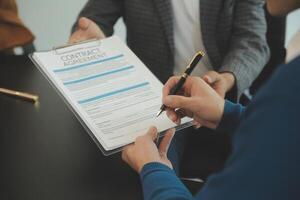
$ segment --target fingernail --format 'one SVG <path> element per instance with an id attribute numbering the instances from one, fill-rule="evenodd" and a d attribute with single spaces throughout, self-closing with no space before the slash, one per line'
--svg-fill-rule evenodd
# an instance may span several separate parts
<path id="1" fill-rule="evenodd" d="M 156 132 L 156 127 L 155 126 L 151 126 L 149 129 L 150 132 Z"/>

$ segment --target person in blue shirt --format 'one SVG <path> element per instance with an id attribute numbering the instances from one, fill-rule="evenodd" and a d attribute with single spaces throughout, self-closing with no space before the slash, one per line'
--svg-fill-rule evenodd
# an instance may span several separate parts
<path id="1" fill-rule="evenodd" d="M 205 126 L 220 131 L 229 130 L 233 147 L 232 152 L 223 169 L 217 173 L 210 176 L 202 189 L 194 196 L 188 191 L 174 172 L 172 165 L 167 156 L 168 148 L 174 134 L 174 130 L 169 130 L 158 147 L 153 142 L 157 136 L 157 131 L 155 127 L 151 127 L 146 135 L 137 138 L 135 143 L 125 148 L 121 157 L 135 170 L 140 174 L 145 200 L 182 200 L 186 199 L 209 200 L 281 200 L 285 199 L 294 200 L 300 200 L 300 92 L 300 32 L 298 32 L 288 47 L 287 56 L 287 64 L 280 67 L 269 81 L 260 91 L 247 108 L 222 99 L 203 79 L 195 77 L 189 77 L 184 85 L 182 93 L 185 96 L 168 95 L 170 90 L 178 81 L 180 77 L 172 77 L 165 85 L 163 91 L 163 103 L 168 106 L 167 115 L 173 121 L 179 124 L 182 117 L 188 116 L 193 118 L 196 126 Z M 300 0 L 267 0 L 267 6 L 270 13 L 276 15 L 283 15 L 300 7 Z"/>

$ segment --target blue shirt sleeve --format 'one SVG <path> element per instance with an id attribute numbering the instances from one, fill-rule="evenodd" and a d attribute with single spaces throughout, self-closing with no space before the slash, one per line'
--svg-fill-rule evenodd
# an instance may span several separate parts
<path id="1" fill-rule="evenodd" d="M 145 165 L 142 170 L 140 175 L 142 183 L 144 198 L 146 200 L 189 200 L 194 198 L 191 194 L 179 179 L 176 175 L 174 171 L 165 165 L 159 163 L 150 163 Z"/>
<path id="2" fill-rule="evenodd" d="M 242 116 L 245 111 L 245 107 L 241 106 L 243 105 L 233 103 L 227 100 L 225 100 L 224 111 L 222 119 L 216 131 L 231 133 L 234 133 L 236 129 L 240 123 Z"/>

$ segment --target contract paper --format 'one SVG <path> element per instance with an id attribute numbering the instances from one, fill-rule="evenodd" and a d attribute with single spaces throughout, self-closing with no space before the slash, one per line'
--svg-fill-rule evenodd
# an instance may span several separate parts
<path id="1" fill-rule="evenodd" d="M 162 84 L 125 44 L 118 37 L 114 36 L 109 38 L 75 45 L 50 51 L 33 53 L 32 58 L 54 86 L 63 96 L 68 103 L 92 133 L 106 151 L 109 151 L 124 146 L 133 142 L 135 138 L 146 133 L 147 129 L 152 125 L 157 127 L 159 132 L 175 127 L 176 125 L 168 119 L 164 112 L 160 117 L 156 118 L 156 114 L 160 108 L 162 101 Z M 192 120 L 188 118 L 184 118 L 183 124 Z"/>

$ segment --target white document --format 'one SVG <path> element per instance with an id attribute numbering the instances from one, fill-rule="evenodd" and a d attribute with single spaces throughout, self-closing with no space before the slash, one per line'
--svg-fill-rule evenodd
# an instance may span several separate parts
<path id="1" fill-rule="evenodd" d="M 33 60 L 38 63 L 39 67 L 64 97 L 79 117 L 85 124 L 106 151 L 113 150 L 133 142 L 137 136 L 145 134 L 148 128 L 153 125 L 157 127 L 160 132 L 177 126 L 167 118 L 164 112 L 160 117 L 156 118 L 156 114 L 160 108 L 162 101 L 162 84 L 125 44 L 118 37 L 114 36 L 109 38 L 98 41 L 93 41 L 46 52 L 37 52 L 32 55 Z M 188 118 L 184 118 L 183 124 L 192 120 Z"/>

